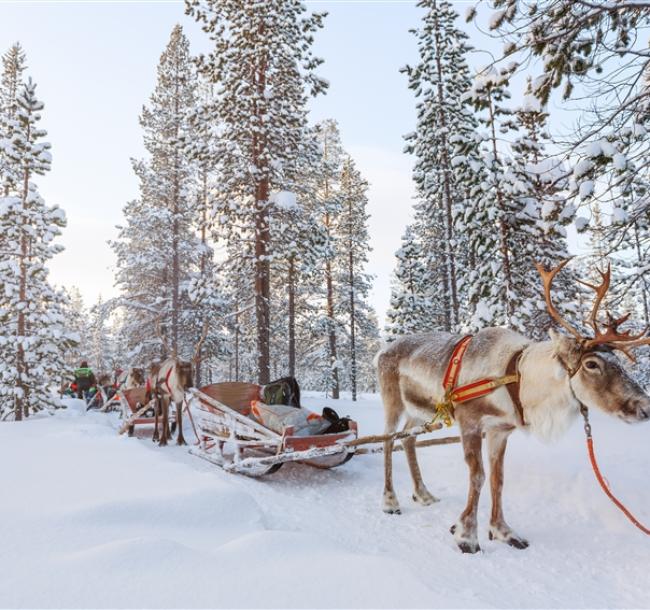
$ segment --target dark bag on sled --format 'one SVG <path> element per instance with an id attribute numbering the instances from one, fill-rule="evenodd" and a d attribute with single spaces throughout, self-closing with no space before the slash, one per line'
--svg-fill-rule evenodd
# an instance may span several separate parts
<path id="1" fill-rule="evenodd" d="M 321 433 L 326 434 L 340 433 L 349 430 L 349 422 L 351 421 L 349 417 L 340 417 L 331 407 L 324 407 L 322 413 L 323 418 L 330 422 L 330 426 Z"/>
<path id="2" fill-rule="evenodd" d="M 268 405 L 284 405 L 300 408 L 300 391 L 298 383 L 294 377 L 285 377 L 269 383 L 264 386 L 262 394 L 263 402 Z"/>

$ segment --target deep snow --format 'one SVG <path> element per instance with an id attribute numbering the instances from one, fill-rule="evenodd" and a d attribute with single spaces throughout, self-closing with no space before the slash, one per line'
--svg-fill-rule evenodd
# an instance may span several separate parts
<path id="1" fill-rule="evenodd" d="M 549 447 L 518 431 L 511 438 L 506 459 L 505 507 L 508 523 L 532 543 L 524 552 L 486 539 L 490 492 L 485 486 L 480 509 L 481 554 L 469 556 L 459 553 L 448 530 L 464 506 L 467 476 L 459 445 L 433 447 L 419 451 L 426 484 L 442 502 L 424 508 L 410 501 L 410 479 L 402 453 L 395 459 L 395 481 L 404 514 L 385 515 L 379 510 L 383 480 L 382 455 L 359 456 L 337 469 L 326 471 L 290 464 L 262 480 L 227 474 L 175 446 L 158 448 L 145 433 L 139 438 L 118 437 L 116 415 L 85 414 L 78 401 L 71 401 L 67 410 L 25 422 L 0 424 L 0 607 L 650 607 L 650 541 L 624 518 L 599 490 L 588 465 L 581 426 L 578 421 L 562 441 Z M 647 523 L 650 519 L 650 488 L 647 475 L 650 462 L 650 425 L 631 426 L 592 413 L 595 442 L 603 470 L 618 495 Z M 359 421 L 361 434 L 378 433 L 383 427 L 380 399 L 366 395 L 357 403 L 328 400 L 306 392 L 306 405 L 318 408 L 328 404 Z"/>

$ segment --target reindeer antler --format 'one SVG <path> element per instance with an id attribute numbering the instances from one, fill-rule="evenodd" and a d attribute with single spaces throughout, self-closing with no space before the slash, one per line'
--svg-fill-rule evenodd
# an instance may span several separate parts
<path id="1" fill-rule="evenodd" d="M 584 281 L 578 280 L 579 283 L 590 288 L 596 292 L 595 300 L 589 318 L 588 322 L 597 337 L 600 334 L 597 317 L 600 306 L 610 287 L 611 273 L 611 264 L 608 264 L 607 270 L 603 272 L 597 269 L 598 273 L 601 275 L 602 281 L 600 285 L 594 285 Z"/>
<path id="2" fill-rule="evenodd" d="M 606 271 L 597 270 L 603 281 L 597 285 L 578 280 L 582 284 L 594 290 L 596 294 L 595 301 L 589 316 L 588 323 L 594 331 L 594 338 L 587 338 L 582 335 L 559 315 L 552 303 L 550 295 L 550 290 L 553 279 L 562 268 L 568 263 L 570 259 L 563 261 L 554 269 L 547 271 L 537 262 L 536 267 L 543 281 L 546 301 L 550 316 L 584 345 L 583 349 L 588 350 L 598 345 L 606 345 L 613 349 L 623 352 L 630 360 L 635 361 L 634 356 L 628 351 L 632 348 L 642 345 L 650 345 L 650 337 L 646 336 L 648 329 L 636 335 L 632 335 L 630 330 L 619 332 L 618 327 L 629 319 L 629 313 L 615 319 L 610 313 L 606 312 L 607 322 L 601 323 L 605 330 L 600 329 L 598 318 L 598 313 L 603 300 L 610 286 L 611 280 L 611 267 L 609 263 Z"/>
<path id="3" fill-rule="evenodd" d="M 555 277 L 568 263 L 571 259 L 570 258 L 561 262 L 558 266 L 553 269 L 547 270 L 539 263 L 535 263 L 536 268 L 542 279 L 544 287 L 544 291 L 547 308 L 549 313 L 554 320 L 577 339 L 582 342 L 585 338 L 561 316 L 553 304 L 550 292 L 552 283 Z"/>
<path id="4" fill-rule="evenodd" d="M 168 356 L 171 352 L 169 346 L 166 340 L 162 335 L 160 326 L 163 315 L 161 312 L 155 319 L 155 331 L 157 336 L 160 340 L 164 350 Z"/>
<path id="5" fill-rule="evenodd" d="M 650 337 L 646 337 L 647 332 L 647 328 L 639 334 L 632 335 L 630 330 L 619 332 L 617 327 L 629 319 L 630 314 L 628 313 L 616 319 L 607 311 L 607 322 L 603 324 L 605 331 L 603 332 L 599 329 L 596 330 L 595 337 L 586 343 L 584 347 L 589 348 L 605 344 L 624 353 L 631 361 L 636 362 L 636 358 L 629 351 L 630 348 L 642 345 L 650 344 Z"/>
<path id="6" fill-rule="evenodd" d="M 207 318 L 204 322 L 201 336 L 195 347 L 194 353 L 192 357 L 192 362 L 196 364 L 199 359 L 201 348 L 206 338 L 209 327 L 209 322 Z"/>

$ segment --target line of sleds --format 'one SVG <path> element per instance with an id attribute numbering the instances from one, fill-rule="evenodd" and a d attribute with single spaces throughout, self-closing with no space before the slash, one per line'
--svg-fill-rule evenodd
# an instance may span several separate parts
<path id="1" fill-rule="evenodd" d="M 409 436 L 416 436 L 442 428 L 442 423 L 431 423 L 392 435 L 359 437 L 357 422 L 346 417 L 341 418 L 333 410 L 326 407 L 320 415 L 302 406 L 300 402 L 298 384 L 291 378 L 286 378 L 266 386 L 237 382 L 226 382 L 207 385 L 198 389 L 190 388 L 186 393 L 184 405 L 195 439 L 189 452 L 227 471 L 257 477 L 276 472 L 286 462 L 296 462 L 317 468 L 326 469 L 342 465 L 355 455 L 383 451 L 383 442 L 390 436 L 395 440 Z M 146 404 L 146 388 L 135 388 L 118 392 L 116 399 L 120 402 L 123 422 L 119 432 L 133 436 L 136 427 L 155 425 L 155 413 L 150 404 Z M 419 441 L 420 446 L 458 442 L 457 436 Z M 173 430 L 175 423 L 173 417 L 170 421 Z"/>

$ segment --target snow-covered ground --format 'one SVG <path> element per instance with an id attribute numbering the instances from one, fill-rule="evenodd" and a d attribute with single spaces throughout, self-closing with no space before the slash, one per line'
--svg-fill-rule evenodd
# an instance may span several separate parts
<path id="1" fill-rule="evenodd" d="M 467 476 L 459 445 L 433 447 L 419 451 L 425 481 L 442 502 L 424 508 L 410 501 L 410 481 L 403 455 L 397 453 L 395 468 L 396 489 L 402 503 L 402 516 L 387 516 L 379 510 L 383 480 L 382 455 L 358 456 L 337 470 L 321 471 L 290 463 L 269 477 L 256 480 L 225 473 L 176 446 L 158 448 L 147 438 L 118 437 L 116 416 L 84 412 L 76 400 L 64 412 L 0 426 L 0 607 L 272 607 L 336 608 L 341 607 L 650 607 L 650 540 L 634 528 L 601 493 L 588 466 L 581 426 L 577 422 L 562 442 L 548 447 L 521 433 L 513 434 L 506 460 L 505 506 L 508 523 L 532 543 L 524 552 L 486 539 L 490 492 L 485 486 L 480 512 L 482 554 L 462 556 L 447 530 L 464 506 Z M 616 491 L 646 523 L 650 521 L 650 425 L 629 426 L 593 413 L 594 436 L 601 465 Z M 330 406 L 359 420 L 362 435 L 382 431 L 381 404 L 376 396 L 364 396 L 358 403 L 329 401 L 307 392 L 308 407 Z"/>

